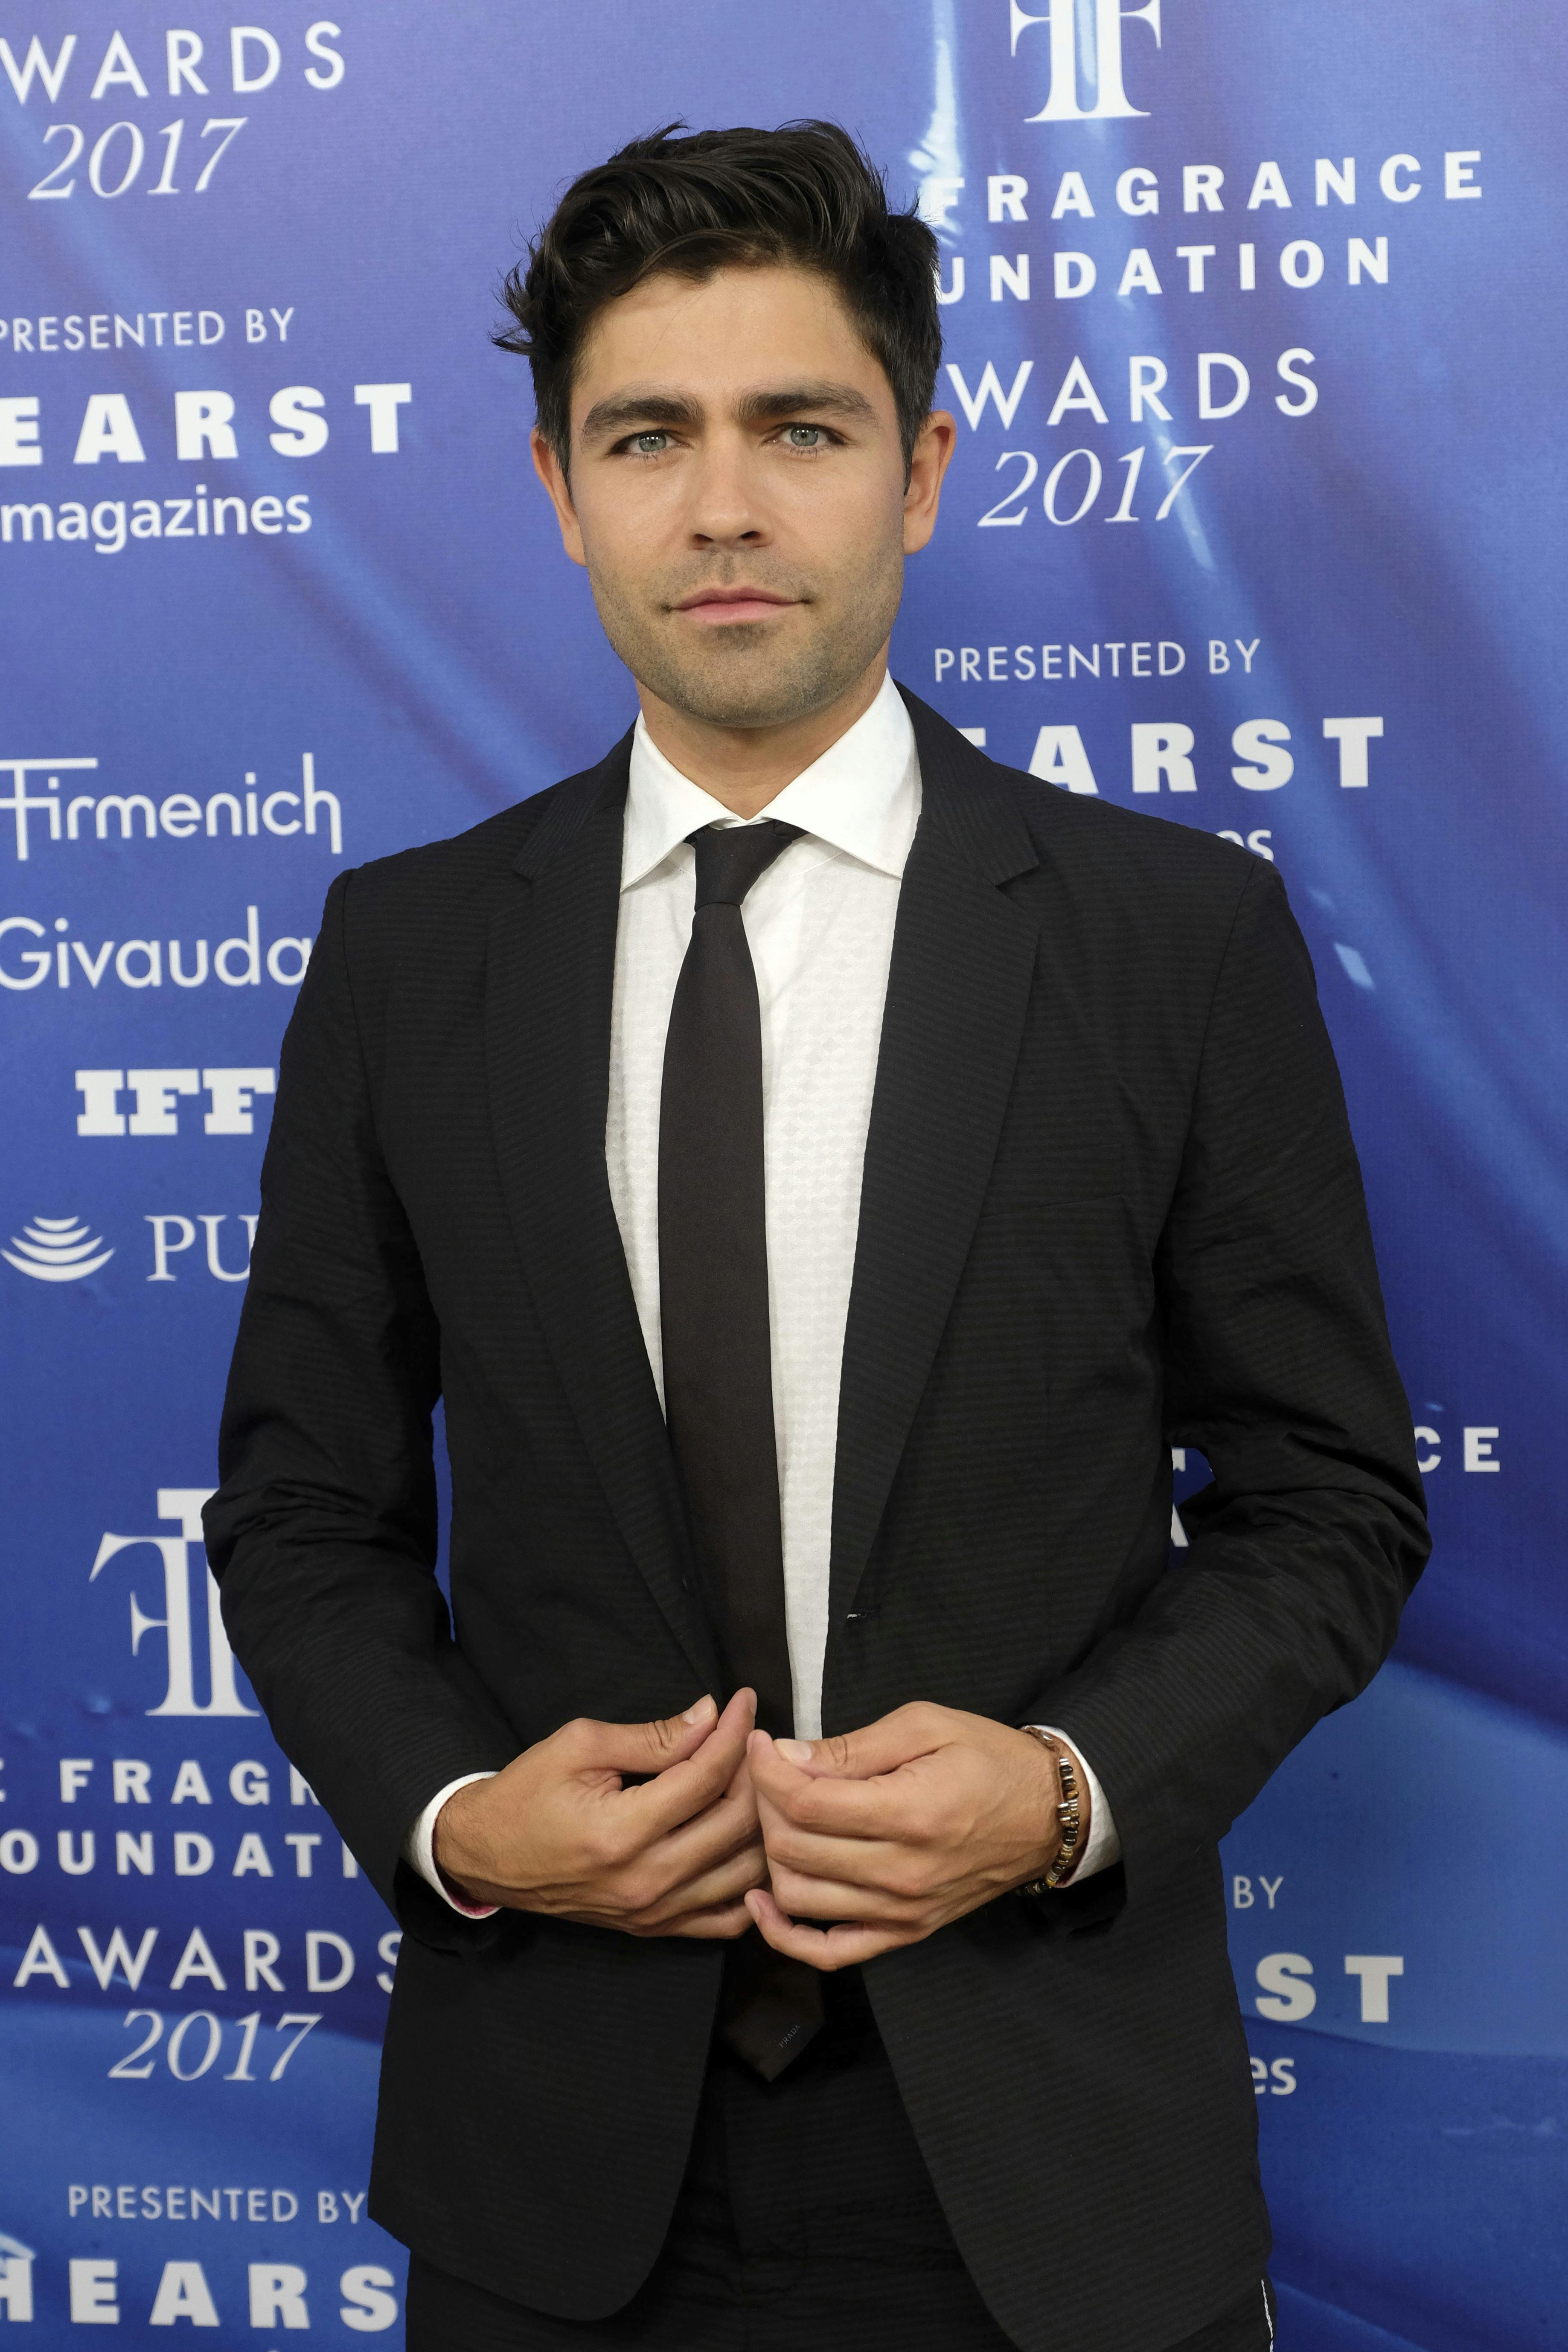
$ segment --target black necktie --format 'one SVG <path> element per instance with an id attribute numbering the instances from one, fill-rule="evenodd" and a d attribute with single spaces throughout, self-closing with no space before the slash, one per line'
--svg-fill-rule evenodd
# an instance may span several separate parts
<path id="1" fill-rule="evenodd" d="M 697 832 L 694 926 L 673 999 L 664 1064 L 660 1120 L 658 1205 L 661 1333 L 667 1422 L 684 1490 L 703 1593 L 733 1685 L 756 1689 L 758 1725 L 778 1738 L 793 1732 L 793 1696 L 786 1624 L 769 1317 L 761 1026 L 756 979 L 740 909 L 750 888 L 800 830 L 771 822 Z M 822 2021 L 821 1986 L 816 1972 L 776 1955 L 752 1935 L 731 1969 L 724 2038 L 770 2079 L 804 2049 Z"/>
<path id="2" fill-rule="evenodd" d="M 658 1210 L 661 1327 L 667 1421 L 682 1480 L 706 1601 L 734 1683 L 756 1688 L 758 1724 L 777 1737 L 792 1732 L 793 1703 L 786 1632 L 769 1318 L 760 1009 L 754 971 L 742 919 L 741 901 L 799 829 L 770 823 L 696 833 L 697 884 L 692 934 L 674 995 L 665 1052 L 660 1121 Z"/>

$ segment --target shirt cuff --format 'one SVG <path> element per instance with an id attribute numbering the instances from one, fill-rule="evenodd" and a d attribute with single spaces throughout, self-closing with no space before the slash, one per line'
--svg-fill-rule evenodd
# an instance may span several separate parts
<path id="1" fill-rule="evenodd" d="M 433 1843 L 435 1824 L 441 1809 L 457 1791 L 478 1781 L 497 1776 L 491 1770 L 463 1775 L 444 1786 L 421 1811 L 404 1838 L 403 1858 L 452 1909 L 467 1917 L 479 1919 L 494 1916 L 500 1906 L 474 1906 L 456 1895 L 444 1879 L 434 1858 Z M 1098 1792 L 1091 1784 L 1091 1799 L 1098 1818 Z M 1090 1851 L 1093 1845 L 1093 1832 L 1091 1827 Z"/>
<path id="2" fill-rule="evenodd" d="M 1120 1840 L 1108 1801 L 1088 1759 L 1060 1730 L 1049 1726 L 1036 1727 L 1061 1743 L 1074 1758 L 1084 1782 L 1090 1804 L 1090 1831 L 1081 1859 L 1063 1885 L 1078 1884 L 1121 1859 Z"/>

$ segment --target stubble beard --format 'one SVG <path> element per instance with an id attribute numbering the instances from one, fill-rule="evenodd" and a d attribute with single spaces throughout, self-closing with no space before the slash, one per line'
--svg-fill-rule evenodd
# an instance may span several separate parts
<path id="1" fill-rule="evenodd" d="M 787 623 L 727 623 L 706 628 L 672 619 L 668 606 L 589 566 L 595 605 L 611 646 L 641 685 L 680 714 L 712 726 L 748 730 L 790 724 L 831 706 L 861 677 L 889 635 L 902 594 L 902 550 L 879 552 L 850 579 L 834 583 L 831 596 L 812 595 Z"/>

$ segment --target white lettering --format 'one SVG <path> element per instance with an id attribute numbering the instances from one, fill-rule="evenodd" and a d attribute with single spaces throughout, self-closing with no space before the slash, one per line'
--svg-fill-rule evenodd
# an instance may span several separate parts
<path id="1" fill-rule="evenodd" d="M 361 2265 L 345 2271 L 340 2281 L 340 2291 L 345 2299 L 339 2315 L 343 2325 L 353 2332 L 382 2332 L 396 2324 L 398 2306 L 391 2289 L 395 2285 L 393 2273 L 378 2265 Z"/>
<path id="2" fill-rule="evenodd" d="M 133 1136 L 165 1137 L 178 1133 L 178 1114 L 174 1107 L 177 1097 L 195 1095 L 198 1091 L 197 1074 L 195 1069 L 132 1069 L 127 1072 L 127 1084 L 136 1097 L 136 1108 L 129 1120 L 129 1133 Z"/>
<path id="3" fill-rule="evenodd" d="M 168 92 L 178 98 L 185 86 L 197 95 L 208 95 L 207 87 L 196 70 L 204 53 L 204 42 L 195 31 L 171 29 L 165 35 Z"/>
<path id="4" fill-rule="evenodd" d="M 170 1990 L 179 1990 L 195 1977 L 209 1982 L 218 1990 L 226 1990 L 226 1981 L 200 1927 L 192 1929 L 179 1962 L 170 1980 Z M 202 1869 L 209 1868 L 212 1851 L 209 1842 L 204 1837 L 196 1842 L 206 1850 L 208 1859 Z M 181 1874 L 203 1874 L 197 1871 L 190 1871 Z"/>
<path id="5" fill-rule="evenodd" d="M 1027 771 L 1031 775 L 1074 793 L 1097 794 L 1099 790 L 1079 728 L 1071 724 L 1040 727 Z"/>
<path id="6" fill-rule="evenodd" d="M 1177 723 L 1133 723 L 1131 730 L 1131 744 L 1132 789 L 1138 793 L 1158 792 L 1163 777 L 1173 793 L 1196 790 L 1196 777 L 1190 756 L 1195 740 L 1192 728 Z"/>
<path id="7" fill-rule="evenodd" d="M 253 1105 L 256 1094 L 272 1095 L 275 1088 L 275 1072 L 268 1066 L 205 1068 L 201 1074 L 201 1084 L 210 1094 L 213 1108 L 204 1117 L 204 1131 L 209 1135 L 250 1135 L 254 1130 Z"/>
<path id="8" fill-rule="evenodd" d="M 1283 394 L 1275 395 L 1275 404 L 1281 414 L 1293 417 L 1304 416 L 1315 409 L 1319 399 L 1319 387 L 1312 380 L 1301 374 L 1297 364 L 1310 366 L 1315 363 L 1313 353 L 1303 348 L 1294 348 L 1280 355 L 1277 364 L 1277 373 L 1281 380 L 1298 391 L 1301 396 L 1294 400 Z"/>
<path id="9" fill-rule="evenodd" d="M 1405 1965 L 1403 1957 L 1358 1955 L 1345 1957 L 1344 1972 L 1360 1979 L 1360 2021 L 1368 2023 L 1386 2023 L 1390 2021 L 1388 1985 L 1391 1979 L 1404 1976 Z"/>
<path id="10" fill-rule="evenodd" d="M 1289 782 L 1295 770 L 1291 754 L 1275 747 L 1289 742 L 1289 730 L 1282 721 L 1263 719 L 1241 722 L 1233 732 L 1231 748 L 1240 761 L 1257 763 L 1232 767 L 1232 780 L 1247 790 L 1263 791 L 1278 789 Z"/>
<path id="11" fill-rule="evenodd" d="M 1313 1975 L 1311 1961 L 1300 1954 L 1285 1952 L 1266 1955 L 1257 1962 L 1256 1981 L 1262 1990 L 1254 1999 L 1258 2013 L 1276 2022 L 1300 2022 L 1313 2012 L 1318 1999 L 1314 1986 L 1307 1980 Z"/>
<path id="12" fill-rule="evenodd" d="M 1342 788 L 1366 788 L 1369 782 L 1368 741 L 1384 737 L 1383 717 L 1356 718 L 1326 718 L 1323 722 L 1323 737 L 1339 744 L 1339 782 Z"/>
<path id="13" fill-rule="evenodd" d="M 65 35 L 52 68 L 36 34 L 31 37 L 24 62 L 19 68 L 7 42 L 0 38 L 0 58 L 18 101 L 26 104 L 36 74 L 51 103 L 58 102 L 64 79 L 78 42 L 75 33 Z"/>
<path id="14" fill-rule="evenodd" d="M 1353 205 L 1356 200 L 1355 186 L 1356 163 L 1354 158 L 1345 158 L 1338 169 L 1330 160 L 1319 158 L 1315 164 L 1315 201 L 1318 206 L 1326 205 L 1331 192 L 1342 204 Z"/>
<path id="15" fill-rule="evenodd" d="M 1236 415 L 1247 403 L 1250 391 L 1250 378 L 1245 364 L 1233 355 L 1219 352 L 1199 352 L 1198 357 L 1199 383 L 1199 415 L 1205 420 L 1219 420 Z M 1216 369 L 1229 372 L 1235 388 L 1227 400 L 1216 402 L 1214 393 L 1214 375 Z"/>
<path id="16" fill-rule="evenodd" d="M 68 2263 L 69 2314 L 72 2324 L 117 2324 L 121 2316 L 116 2297 L 117 2261 L 110 2259 L 92 2259 L 72 2258 Z"/>
<path id="17" fill-rule="evenodd" d="M 399 447 L 397 409 L 412 400 L 411 385 L 405 383 L 361 383 L 354 387 L 355 404 L 370 409 L 371 437 L 370 444 L 372 454 L 395 454 Z M 1025 290 L 1026 294 L 1026 261 L 1025 267 Z"/>
<path id="18" fill-rule="evenodd" d="M 305 2297 L 307 2273 L 298 2265 L 253 2263 L 248 2264 L 249 2306 L 250 2326 L 255 2328 L 306 2329 L 310 2326 Z"/>
<path id="19" fill-rule="evenodd" d="M 175 392 L 176 455 L 181 460 L 198 461 L 207 455 L 216 461 L 237 457 L 237 443 L 231 423 L 235 409 L 234 398 L 226 393 L 214 390 Z"/>
<path id="20" fill-rule="evenodd" d="M 1049 215 L 1054 222 L 1070 214 L 1083 217 L 1095 217 L 1094 207 L 1081 173 L 1076 171 L 1067 171 L 1062 176 Z"/>
<path id="21" fill-rule="evenodd" d="M 1055 426 L 1069 410 L 1085 409 L 1100 424 L 1108 424 L 1108 416 L 1081 359 L 1074 356 L 1047 417 L 1047 426 Z"/>
<path id="22" fill-rule="evenodd" d="M 0 466 L 26 467 L 42 465 L 43 459 L 37 421 L 40 404 L 37 395 L 0 397 Z M 31 540 L 31 523 L 26 525 L 26 536 Z M 8 526 L 4 535 L 9 540 L 10 533 Z M 29 510 L 17 509 L 16 512 L 25 513 Z"/>
<path id="23" fill-rule="evenodd" d="M 314 1930 L 307 1932 L 307 1989 L 312 1992 L 333 1992 L 345 1987 L 353 1977 L 355 1963 L 353 1948 L 342 1937 L 331 1931 Z M 337 1956 L 337 1973 L 329 1977 L 323 1973 L 323 1957 L 330 1950 Z"/>
<path id="24" fill-rule="evenodd" d="M 1148 110 L 1132 106 L 1124 88 L 1123 26 L 1128 20 L 1148 23 L 1157 47 L 1161 40 L 1161 0 L 1145 0 L 1142 6 L 1123 7 L 1121 0 L 1093 0 L 1094 65 L 1094 104 L 1087 110 L 1079 104 L 1079 12 L 1076 0 L 1051 0 L 1044 14 L 1029 14 L 1014 0 L 1010 0 L 1011 52 L 1016 58 L 1020 36 L 1034 26 L 1048 26 L 1050 89 L 1045 107 L 1029 121 L 1052 121 L 1146 117 Z"/>
<path id="25" fill-rule="evenodd" d="M 97 464 L 105 457 L 111 457 L 122 463 L 145 463 L 145 455 L 125 395 L 118 394 L 95 394 L 89 397 L 74 455 L 76 464 Z"/>
<path id="26" fill-rule="evenodd" d="M 236 94 L 247 94 L 268 88 L 279 71 L 281 60 L 279 46 L 275 37 L 264 28 L 251 26 L 231 27 L 231 86 Z M 258 72 L 253 75 L 248 72 L 247 52 L 254 45 L 261 49 L 263 60 Z"/>
<path id="27" fill-rule="evenodd" d="M 151 2326 L 171 2326 L 180 2318 L 189 2319 L 197 2326 L 216 2326 L 220 2324 L 200 2262 L 169 2262 L 164 2264 L 149 2320 Z"/>
<path id="28" fill-rule="evenodd" d="M 976 390 L 972 395 L 961 370 L 952 362 L 945 367 L 971 430 L 978 430 L 987 401 L 994 401 L 1003 427 L 1010 428 L 1023 392 L 1033 371 L 1033 361 L 1026 360 L 1019 364 L 1010 391 L 1004 395 L 993 362 L 986 361 Z M 310 796 L 307 793 L 308 830 L 314 830 L 309 822 Z"/>
<path id="29" fill-rule="evenodd" d="M 70 1980 L 44 1927 L 40 1925 L 36 1927 L 13 1982 L 15 1988 L 21 1988 L 36 1975 L 47 1975 L 62 1990 L 70 1990 Z"/>
<path id="30" fill-rule="evenodd" d="M 326 446 L 330 431 L 324 417 L 313 413 L 325 407 L 324 395 L 316 388 L 297 385 L 282 388 L 272 395 L 268 414 L 273 423 L 281 429 L 269 434 L 270 446 L 279 454 L 299 459 L 314 455 Z"/>

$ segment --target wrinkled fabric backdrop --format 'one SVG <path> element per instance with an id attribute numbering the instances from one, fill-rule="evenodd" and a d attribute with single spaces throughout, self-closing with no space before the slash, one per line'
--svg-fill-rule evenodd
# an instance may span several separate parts
<path id="1" fill-rule="evenodd" d="M 363 2212 L 379 2033 L 398 1939 L 309 1792 L 277 1752 L 226 1649 L 199 1542 L 281 1036 L 329 879 L 344 866 L 457 831 L 600 756 L 635 706 L 529 471 L 527 370 L 488 346 L 499 279 L 567 177 L 640 131 L 829 113 L 852 128 L 939 228 L 955 457 L 936 544 L 911 565 L 895 673 L 1008 763 L 1245 843 L 1288 880 L 1343 1066 L 1437 1540 L 1394 1661 L 1364 1700 L 1310 1736 L 1226 1843 L 1235 1967 L 1251 2045 L 1285 2343 L 1296 2352 L 1511 2352 L 1564 2343 L 1563 1929 L 1568 1689 L 1552 1460 L 1564 1431 L 1562 847 L 1563 24 L 1548 0 L 1246 5 L 1246 0 L 856 0 L 822 13 L 570 0 L 338 0 L 336 20 L 273 0 L 247 26 L 212 6 L 7 0 L 0 57 L 5 214 L 0 332 L 0 1011 L 5 1014 L 3 1641 L 0 1646 L 0 2312 L 46 2347 L 109 2323 L 129 2347 L 185 2324 L 239 2347 L 297 2330 L 399 2339 L 404 2256 Z"/>

